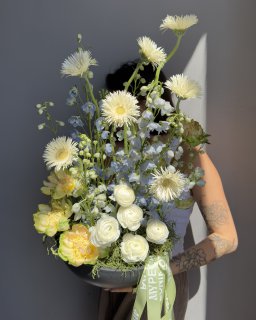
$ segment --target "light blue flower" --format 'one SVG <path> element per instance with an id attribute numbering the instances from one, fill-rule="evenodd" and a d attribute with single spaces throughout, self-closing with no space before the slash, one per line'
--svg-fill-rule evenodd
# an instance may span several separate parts
<path id="1" fill-rule="evenodd" d="M 103 131 L 101 135 L 101 138 L 105 140 L 108 139 L 109 135 L 110 132 L 108 131 Z"/>
<path id="2" fill-rule="evenodd" d="M 161 130 L 161 127 L 159 123 L 152 122 L 148 124 L 147 127 L 150 131 L 154 131 L 154 130 L 158 131 Z"/>
<path id="3" fill-rule="evenodd" d="M 130 174 L 129 177 L 129 181 L 130 183 L 135 182 L 139 182 L 140 180 L 140 175 L 138 175 L 138 174 L 134 172 Z"/>
<path id="4" fill-rule="evenodd" d="M 175 108 L 171 106 L 170 102 L 165 101 L 165 104 L 164 105 L 160 107 L 161 113 L 162 116 L 167 115 L 167 116 L 171 115 L 171 114 L 175 109 Z"/>
<path id="5" fill-rule="evenodd" d="M 146 109 L 142 114 L 142 118 L 152 121 L 154 118 L 152 111 L 148 109 Z"/>
<path id="6" fill-rule="evenodd" d="M 71 97 L 75 97 L 75 99 L 78 95 L 78 88 L 76 86 L 72 87 L 69 91 L 69 96 Z"/>
<path id="7" fill-rule="evenodd" d="M 124 138 L 124 134 L 123 130 L 119 130 L 116 134 L 116 135 L 118 139 L 118 141 L 122 141 Z"/>
<path id="8" fill-rule="evenodd" d="M 152 169 L 156 168 L 156 164 L 148 160 L 143 163 L 142 164 L 140 167 L 140 169 L 143 173 L 143 171 L 154 170 Z"/>
<path id="9" fill-rule="evenodd" d="M 85 104 L 81 106 L 81 108 L 86 114 L 90 114 L 91 117 L 93 117 L 96 109 L 95 105 L 91 102 L 86 102 Z"/>
<path id="10" fill-rule="evenodd" d="M 74 106 L 76 103 L 76 98 L 71 96 L 69 96 L 66 101 L 66 104 L 69 106 Z"/>
<path id="11" fill-rule="evenodd" d="M 95 123 L 97 131 L 101 132 L 101 130 L 102 132 L 104 128 L 103 123 L 103 117 L 98 118 L 95 122 Z"/>
<path id="12" fill-rule="evenodd" d="M 105 151 L 108 156 L 109 156 L 112 154 L 113 148 L 112 150 L 112 145 L 109 143 L 108 142 L 105 146 Z"/>
<path id="13" fill-rule="evenodd" d="M 118 157 L 124 157 L 125 154 L 123 149 L 119 149 L 116 153 L 115 155 Z"/>
<path id="14" fill-rule="evenodd" d="M 146 206 L 147 204 L 146 198 L 142 196 L 138 195 L 140 196 L 136 196 L 136 201 L 137 205 L 142 206 Z"/>
<path id="15" fill-rule="evenodd" d="M 130 143 L 133 148 L 133 149 L 138 150 L 140 150 L 141 146 L 141 139 L 138 137 L 133 137 L 130 139 Z"/>
<path id="16" fill-rule="evenodd" d="M 73 116 L 68 119 L 68 123 L 72 125 L 72 126 L 76 128 L 77 127 L 83 127 L 83 123 L 80 117 L 81 116 Z"/>

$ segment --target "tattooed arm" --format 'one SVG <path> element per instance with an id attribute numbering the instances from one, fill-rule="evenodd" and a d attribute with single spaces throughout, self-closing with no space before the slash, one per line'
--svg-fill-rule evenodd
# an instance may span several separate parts
<path id="1" fill-rule="evenodd" d="M 203 168 L 205 172 L 204 179 L 206 183 L 204 187 L 195 186 L 192 191 L 193 196 L 199 207 L 207 226 L 208 232 L 208 236 L 199 243 L 188 249 L 171 260 L 171 268 L 174 274 L 176 274 L 190 269 L 194 267 L 199 267 L 205 265 L 214 260 L 224 255 L 232 252 L 236 250 L 238 243 L 238 239 L 236 229 L 224 191 L 220 176 L 218 172 L 207 153 L 200 154 L 199 152 L 194 164 Z M 199 146 L 194 149 L 199 150 Z"/>

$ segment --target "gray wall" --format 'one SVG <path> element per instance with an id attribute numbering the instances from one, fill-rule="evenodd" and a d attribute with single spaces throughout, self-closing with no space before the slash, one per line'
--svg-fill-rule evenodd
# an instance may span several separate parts
<path id="1" fill-rule="evenodd" d="M 254 289 L 255 281 L 253 269 L 255 262 L 253 239 L 256 218 L 254 206 L 255 156 L 255 112 L 254 94 L 255 66 L 254 59 L 256 52 L 254 15 L 256 6 L 254 1 L 222 0 L 209 1 L 201 0 L 172 1 L 168 0 L 154 1 L 150 0 L 128 1 L 113 0 L 101 1 L 76 0 L 70 1 L 0 0 L 1 120 L 1 211 L 1 280 L 1 320 L 11 320 L 96 319 L 98 290 L 82 284 L 62 263 L 47 255 L 38 235 L 33 229 L 32 214 L 36 209 L 37 203 L 45 201 L 38 191 L 46 174 L 41 156 L 50 135 L 37 132 L 36 125 L 40 120 L 33 107 L 36 103 L 45 99 L 51 99 L 56 102 L 58 114 L 65 120 L 72 111 L 65 105 L 65 96 L 72 80 L 60 80 L 59 67 L 64 58 L 74 50 L 76 33 L 81 32 L 102 67 L 95 70 L 96 88 L 103 84 L 104 75 L 122 62 L 137 56 L 136 38 L 142 35 L 149 35 L 159 44 L 170 50 L 175 38 L 169 33 L 162 34 L 157 30 L 161 20 L 168 14 L 196 13 L 201 22 L 187 33 L 177 56 L 168 66 L 167 73 L 182 72 L 202 34 L 207 34 L 208 55 L 207 60 L 207 130 L 211 135 L 211 144 L 206 150 L 220 172 L 227 198 L 237 226 L 240 241 L 238 251 L 208 265 L 206 320 L 254 319 Z M 196 318 L 195 313 L 190 319 Z"/>

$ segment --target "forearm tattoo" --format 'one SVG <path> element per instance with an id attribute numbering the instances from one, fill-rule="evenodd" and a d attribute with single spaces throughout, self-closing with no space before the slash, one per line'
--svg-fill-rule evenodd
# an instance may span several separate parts
<path id="1" fill-rule="evenodd" d="M 222 256 L 233 249 L 235 245 L 234 241 L 228 240 L 221 237 L 214 233 L 208 236 L 208 237 L 213 243 L 215 255 L 215 258 L 218 258 Z"/>
<path id="2" fill-rule="evenodd" d="M 228 211 L 226 207 L 220 202 L 215 202 L 209 205 L 205 205 L 200 202 L 199 207 L 204 218 L 208 229 L 209 231 L 213 231 L 214 229 L 215 228 L 226 224 L 228 221 L 229 216 L 228 215 Z"/>
<path id="3" fill-rule="evenodd" d="M 192 248 L 174 257 L 172 261 L 178 269 L 179 267 L 180 272 L 186 271 L 194 267 L 199 267 L 206 264 L 207 262 L 206 255 L 205 251 L 201 248 Z"/>

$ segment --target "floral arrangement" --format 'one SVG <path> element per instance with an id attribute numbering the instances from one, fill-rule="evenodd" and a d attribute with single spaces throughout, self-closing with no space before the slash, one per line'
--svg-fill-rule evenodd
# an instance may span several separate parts
<path id="1" fill-rule="evenodd" d="M 194 147 L 208 142 L 208 136 L 198 122 L 181 112 L 179 106 L 183 100 L 200 97 L 201 93 L 200 85 L 183 74 L 171 76 L 164 84 L 158 80 L 160 71 L 176 52 L 187 29 L 196 24 L 198 20 L 194 14 L 184 16 L 167 16 L 160 26 L 161 30 L 172 30 L 176 37 L 176 44 L 169 54 L 148 37 L 144 36 L 137 39 L 140 59 L 132 75 L 124 85 L 123 90 L 109 92 L 104 89 L 100 91 L 98 97 L 94 94 L 92 82 L 93 76 L 92 68 L 98 65 L 90 51 L 83 48 L 81 34 L 77 37 L 78 49 L 64 61 L 61 68 L 61 75 L 79 77 L 79 84 L 70 89 L 67 104 L 78 111 L 68 121 L 74 128 L 71 137 L 57 136 L 58 126 L 63 126 L 64 122 L 53 119 L 50 111 L 54 104 L 48 101 L 36 105 L 39 114 L 45 117 L 45 121 L 39 125 L 37 129 L 49 128 L 56 137 L 46 145 L 43 157 L 50 173 L 41 190 L 49 199 L 49 204 L 39 204 L 38 210 L 33 216 L 35 229 L 47 239 L 53 241 L 51 252 L 66 262 L 76 267 L 92 264 L 95 277 L 98 269 L 105 266 L 125 271 L 144 265 L 148 271 L 157 261 L 166 267 L 161 269 L 168 284 L 171 274 L 168 261 L 171 250 L 176 240 L 175 227 L 168 214 L 172 205 L 181 208 L 186 208 L 194 204 L 193 198 L 183 199 L 182 194 L 191 189 L 194 185 L 203 186 L 205 182 L 202 178 L 205 172 L 199 167 L 195 167 L 193 162 L 197 152 L 205 152 L 201 148 L 197 151 Z M 152 64 L 155 71 L 155 79 L 147 84 L 140 73 L 147 64 Z M 176 98 L 175 106 L 162 98 L 164 88 L 168 88 Z M 137 295 L 143 291 L 143 283 L 150 275 L 145 271 L 142 276 Z M 185 163 L 183 159 L 184 147 L 189 151 L 190 161 Z M 157 114 L 166 117 L 165 121 L 155 122 Z M 144 97 L 146 102 L 144 107 L 139 105 L 139 97 Z M 134 307 L 134 317 L 139 314 L 141 307 Z M 171 297 L 165 313 L 171 312 Z M 151 131 L 157 131 L 158 135 L 152 136 Z M 162 296 L 159 301 L 164 301 Z"/>

